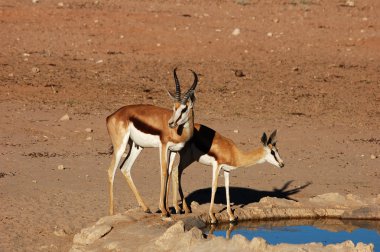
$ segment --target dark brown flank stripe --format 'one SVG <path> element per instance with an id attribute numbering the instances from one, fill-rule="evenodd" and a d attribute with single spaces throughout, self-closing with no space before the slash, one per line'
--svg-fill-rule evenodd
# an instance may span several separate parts
<path id="1" fill-rule="evenodd" d="M 161 135 L 161 131 L 160 130 L 155 128 L 152 126 L 147 124 L 135 117 L 131 117 L 130 120 L 136 128 L 137 129 L 147 134 L 156 135 L 160 136 Z"/>

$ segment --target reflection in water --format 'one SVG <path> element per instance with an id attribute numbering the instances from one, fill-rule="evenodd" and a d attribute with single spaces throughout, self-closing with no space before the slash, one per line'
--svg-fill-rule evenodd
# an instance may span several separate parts
<path id="1" fill-rule="evenodd" d="M 222 236 L 229 240 L 233 235 L 238 234 L 242 235 L 250 240 L 256 237 L 262 237 L 270 244 L 275 245 L 280 243 L 301 244 L 313 242 L 319 242 L 325 245 L 343 242 L 347 240 L 351 240 L 356 244 L 359 242 L 375 244 L 375 251 L 380 252 L 380 221 L 354 220 L 324 219 L 319 219 L 315 220 L 309 219 L 304 220 L 292 220 L 270 221 L 262 221 L 242 222 L 237 225 L 232 224 L 218 225 L 219 226 L 212 225 L 205 231 L 216 236 Z"/>

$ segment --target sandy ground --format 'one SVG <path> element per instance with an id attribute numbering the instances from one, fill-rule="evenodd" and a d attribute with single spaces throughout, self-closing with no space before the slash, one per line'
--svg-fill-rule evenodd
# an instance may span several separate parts
<path id="1" fill-rule="evenodd" d="M 110 162 L 108 151 L 110 143 L 105 126 L 105 117 L 125 104 L 148 103 L 170 108 L 171 102 L 164 89 L 173 89 L 172 69 L 178 65 L 182 86 L 190 85 L 192 77 L 188 67 L 199 73 L 200 82 L 196 92 L 196 121 L 205 124 L 232 139 L 244 150 L 258 146 L 261 132 L 278 129 L 278 145 L 286 166 L 282 170 L 266 164 L 232 172 L 232 203 L 255 202 L 267 195 L 297 199 L 328 192 L 351 193 L 363 196 L 380 194 L 380 18 L 380 2 L 376 0 L 356 0 L 351 8 L 343 1 L 295 0 L 273 1 L 181 1 L 69 0 L 65 1 L 41 0 L 36 5 L 29 1 L 16 0 L 10 1 L 0 0 L 0 251 L 67 251 L 76 232 L 108 213 L 107 169 Z M 132 171 L 137 187 L 152 209 L 157 209 L 159 194 L 159 172 L 158 149 L 147 149 L 141 154 Z M 210 168 L 195 163 L 185 173 L 183 180 L 184 191 L 192 200 L 207 201 L 211 178 Z M 116 211 L 121 212 L 138 205 L 122 176 L 118 171 L 115 184 Z M 58 121 L 66 113 L 72 118 L 68 121 Z M 225 202 L 222 194 L 216 202 Z M 308 185 L 298 191 L 293 190 L 302 185 Z M 94 132 L 85 132 L 90 127 Z"/>

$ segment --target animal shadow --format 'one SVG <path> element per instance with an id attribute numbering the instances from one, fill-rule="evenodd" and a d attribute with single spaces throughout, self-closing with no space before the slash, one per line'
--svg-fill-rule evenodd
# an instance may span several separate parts
<path id="1" fill-rule="evenodd" d="M 303 185 L 296 188 L 290 189 L 289 188 L 293 180 L 287 182 L 279 189 L 275 188 L 271 191 L 262 191 L 248 188 L 236 187 L 230 187 L 230 195 L 231 203 L 244 206 L 250 203 L 259 202 L 261 198 L 268 197 L 266 196 L 286 199 L 296 201 L 298 201 L 290 197 L 291 196 L 298 193 L 305 188 L 312 184 L 311 182 L 308 182 Z M 195 191 L 189 194 L 186 198 L 186 202 L 189 203 L 195 201 L 201 204 L 209 203 L 211 196 L 211 188 L 204 188 Z M 226 195 L 224 187 L 218 187 L 215 196 L 215 204 L 226 204 Z"/>

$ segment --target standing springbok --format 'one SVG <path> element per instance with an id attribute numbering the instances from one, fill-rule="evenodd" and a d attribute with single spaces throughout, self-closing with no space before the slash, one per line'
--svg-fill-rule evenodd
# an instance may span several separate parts
<path id="1" fill-rule="evenodd" d="M 161 175 L 161 186 L 159 207 L 163 216 L 167 216 L 168 212 L 166 208 L 166 190 L 168 178 L 168 171 L 169 163 L 173 162 L 176 152 L 182 149 L 187 141 L 192 137 L 194 126 L 194 114 L 193 110 L 194 96 L 194 92 L 198 82 L 197 74 L 191 70 L 194 76 L 194 82 L 188 91 L 181 97 L 180 84 L 177 77 L 176 69 L 174 69 L 174 78 L 176 86 L 176 91 L 175 96 L 169 93 L 175 101 L 173 107 L 173 111 L 163 108 L 151 105 L 130 105 L 122 107 L 108 117 L 106 121 L 107 127 L 113 146 L 113 150 L 112 160 L 108 170 L 109 184 L 109 194 L 110 198 L 109 207 L 109 212 L 111 216 L 114 212 L 113 197 L 113 183 L 116 170 L 120 163 L 122 155 L 126 149 L 127 143 L 130 147 L 129 152 L 126 158 L 121 164 L 121 170 L 134 194 L 140 206 L 146 212 L 151 212 L 140 195 L 131 177 L 131 169 L 136 159 L 144 147 L 158 147 L 160 155 Z"/>
<path id="2" fill-rule="evenodd" d="M 228 139 L 212 129 L 200 124 L 195 124 L 193 137 L 180 152 L 180 161 L 178 165 L 173 168 L 169 166 L 169 173 L 171 173 L 173 184 L 173 202 L 176 212 L 179 213 L 180 211 L 178 204 L 177 196 L 179 192 L 183 208 L 186 213 L 190 212 L 189 208 L 184 198 L 181 183 L 181 177 L 183 170 L 195 161 L 199 162 L 206 165 L 212 166 L 212 190 L 209 214 L 212 223 L 218 222 L 213 211 L 215 194 L 217 188 L 218 176 L 221 169 L 224 169 L 225 186 L 227 205 L 227 211 L 231 222 L 236 220 L 230 206 L 229 183 L 229 172 L 238 168 L 251 166 L 260 163 L 268 162 L 280 168 L 284 167 L 284 163 L 280 156 L 276 147 L 276 130 L 270 135 L 269 140 L 264 132 L 261 138 L 262 146 L 248 152 L 244 152 L 238 149 L 232 140 Z"/>

